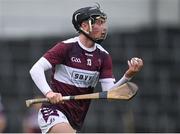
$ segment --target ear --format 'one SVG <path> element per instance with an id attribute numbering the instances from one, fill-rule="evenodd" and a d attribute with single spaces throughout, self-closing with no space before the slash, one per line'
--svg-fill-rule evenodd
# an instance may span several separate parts
<path id="1" fill-rule="evenodd" d="M 82 22 L 81 24 L 81 28 L 86 31 L 88 31 L 89 27 L 88 23 L 86 22 Z"/>

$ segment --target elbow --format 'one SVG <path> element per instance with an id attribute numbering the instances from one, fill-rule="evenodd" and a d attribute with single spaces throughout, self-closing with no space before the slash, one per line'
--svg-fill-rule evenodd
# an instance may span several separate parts
<path id="1" fill-rule="evenodd" d="M 33 76 L 33 72 L 34 72 L 32 67 L 29 71 L 30 76 L 32 77 Z"/>
<path id="2" fill-rule="evenodd" d="M 36 62 L 36 65 L 35 63 L 29 71 L 30 76 L 33 78 L 38 76 L 42 74 L 44 71 L 43 67 L 42 67 L 38 64 Z"/>
<path id="3" fill-rule="evenodd" d="M 29 70 L 29 74 L 31 75 L 31 78 L 35 73 L 36 72 L 35 69 L 36 71 L 35 66 L 34 66 Z"/>

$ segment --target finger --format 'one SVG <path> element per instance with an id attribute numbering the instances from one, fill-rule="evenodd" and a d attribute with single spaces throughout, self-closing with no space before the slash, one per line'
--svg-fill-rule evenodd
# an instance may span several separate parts
<path id="1" fill-rule="evenodd" d="M 142 67 L 143 65 L 143 60 L 141 59 L 140 58 L 139 62 Z"/>
<path id="2" fill-rule="evenodd" d="M 138 58 L 134 58 L 138 64 L 137 65 L 139 69 L 141 69 L 143 65 L 143 63 L 142 59 Z"/>
<path id="3" fill-rule="evenodd" d="M 56 95 L 57 99 L 56 97 L 56 103 L 64 103 L 63 100 L 63 98 L 61 94 L 59 93 L 57 93 Z"/>
<path id="4" fill-rule="evenodd" d="M 58 92 L 56 95 L 55 101 L 56 99 L 56 103 L 60 103 L 61 101 L 61 96 Z"/>
<path id="5" fill-rule="evenodd" d="M 54 103 L 53 98 L 54 97 L 48 97 L 48 100 L 51 102 L 49 103 Z"/>
<path id="6" fill-rule="evenodd" d="M 58 99 L 57 95 L 54 95 L 49 99 L 52 104 L 54 104 L 58 103 Z"/>
<path id="7" fill-rule="evenodd" d="M 138 61 L 136 62 L 143 61 L 140 59 L 141 58 L 135 57 L 131 59 Z"/>
<path id="8" fill-rule="evenodd" d="M 128 59 L 128 65 L 129 67 L 132 66 L 130 61 Z"/>
<path id="9" fill-rule="evenodd" d="M 55 95 L 53 99 L 53 102 L 54 104 L 58 103 L 58 99 L 56 95 Z"/>
<path id="10" fill-rule="evenodd" d="M 134 65 L 138 64 L 138 60 L 134 59 L 132 59 L 133 65 Z"/>
<path id="11" fill-rule="evenodd" d="M 134 59 L 141 65 L 143 65 L 143 60 L 140 58 L 135 57 Z"/>
<path id="12" fill-rule="evenodd" d="M 132 58 L 137 61 L 139 61 L 141 59 L 137 57 Z"/>
<path id="13" fill-rule="evenodd" d="M 139 67 L 139 65 L 138 61 L 137 61 L 133 58 L 132 57 L 130 64 L 131 62 L 131 64 L 130 68 L 134 71 L 136 71 L 134 72 L 138 71 Z"/>
<path id="14" fill-rule="evenodd" d="M 66 102 L 62 101 L 60 102 L 63 104 Z"/>
<path id="15" fill-rule="evenodd" d="M 132 66 L 134 66 L 138 64 L 138 61 L 134 58 L 132 58 L 131 61 L 130 61 Z"/>
<path id="16" fill-rule="evenodd" d="M 143 65 L 143 60 L 140 58 L 135 57 L 135 58 L 132 59 L 135 60 L 137 63 L 138 61 L 138 66 L 142 67 Z"/>
<path id="17" fill-rule="evenodd" d="M 50 103 L 55 104 L 56 103 L 55 99 L 50 99 Z"/>

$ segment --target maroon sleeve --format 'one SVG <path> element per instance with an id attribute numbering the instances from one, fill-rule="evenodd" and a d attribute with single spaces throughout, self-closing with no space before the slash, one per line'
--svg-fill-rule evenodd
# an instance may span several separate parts
<path id="1" fill-rule="evenodd" d="M 107 78 L 114 78 L 112 68 L 112 60 L 110 55 L 109 54 L 105 54 L 103 60 L 101 67 L 100 75 L 100 79 Z"/>
<path id="2" fill-rule="evenodd" d="M 67 48 L 66 44 L 62 43 L 57 43 L 54 47 L 47 51 L 43 56 L 44 57 L 53 65 L 60 64 L 62 63 L 65 57 L 67 52 Z"/>

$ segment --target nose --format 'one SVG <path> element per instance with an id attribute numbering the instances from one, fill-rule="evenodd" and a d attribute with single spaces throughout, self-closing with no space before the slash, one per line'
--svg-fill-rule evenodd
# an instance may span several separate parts
<path id="1" fill-rule="evenodd" d="M 102 26 L 103 31 L 105 31 L 106 32 L 108 28 L 106 23 L 105 22 Z"/>
<path id="2" fill-rule="evenodd" d="M 107 31 L 107 26 L 103 26 L 102 31 L 102 33 L 106 33 Z"/>

